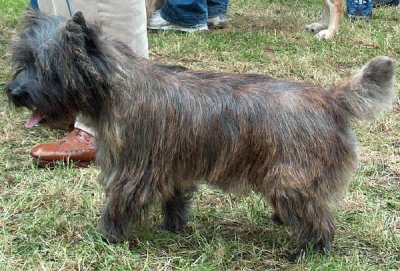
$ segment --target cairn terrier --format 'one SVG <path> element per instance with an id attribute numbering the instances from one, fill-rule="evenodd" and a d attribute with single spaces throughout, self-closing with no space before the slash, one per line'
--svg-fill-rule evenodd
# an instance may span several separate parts
<path id="1" fill-rule="evenodd" d="M 96 130 L 97 153 L 96 160 L 101 169 L 100 179 L 106 190 L 106 202 L 98 227 L 101 234 L 112 243 L 128 239 L 132 236 L 132 226 L 138 223 L 150 205 L 158 198 L 162 201 L 164 217 L 164 229 L 178 233 L 188 221 L 188 207 L 193 190 L 198 182 L 204 182 L 230 192 L 258 191 L 274 208 L 273 219 L 297 229 L 299 236 L 299 248 L 290 258 L 294 259 L 308 246 L 322 252 L 329 250 L 335 233 L 335 222 L 332 209 L 348 186 L 357 165 L 357 142 L 349 124 L 354 120 L 367 120 L 391 107 L 395 61 L 383 56 L 374 58 L 352 77 L 326 89 L 316 85 L 275 79 L 261 75 L 201 72 L 188 71 L 183 68 L 158 65 L 136 56 L 128 46 L 119 41 L 105 37 L 98 26 L 86 22 L 80 11 L 69 20 L 27 11 L 17 40 L 12 47 L 12 62 L 16 72 L 7 89 L 8 97 L 15 105 L 30 108 L 33 113 L 28 123 L 32 125 L 45 119 L 49 122 L 61 120 L 66 116 L 80 114 L 89 119 Z"/>

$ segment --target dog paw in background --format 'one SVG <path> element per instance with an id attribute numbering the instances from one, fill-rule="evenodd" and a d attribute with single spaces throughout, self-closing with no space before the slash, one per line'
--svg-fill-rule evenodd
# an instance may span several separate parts
<path id="1" fill-rule="evenodd" d="M 324 10 L 320 21 L 306 25 L 305 29 L 313 33 L 315 33 L 315 37 L 319 39 L 329 39 L 333 37 L 338 33 L 339 29 L 340 18 L 342 13 L 342 5 L 341 0 L 324 0 Z"/>

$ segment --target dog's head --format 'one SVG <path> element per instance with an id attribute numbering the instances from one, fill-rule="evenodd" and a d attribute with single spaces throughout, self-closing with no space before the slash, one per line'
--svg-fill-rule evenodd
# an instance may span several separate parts
<path id="1" fill-rule="evenodd" d="M 10 102 L 16 106 L 29 108 L 33 113 L 26 123 L 25 127 L 32 127 L 39 123 L 48 123 L 57 122 L 76 115 L 87 107 L 96 108 L 96 102 L 100 95 L 105 95 L 101 90 L 107 88 L 110 71 L 109 62 L 101 47 L 106 43 L 99 40 L 100 30 L 96 25 L 88 25 L 80 12 L 75 13 L 73 17 L 68 20 L 55 16 L 47 16 L 43 14 L 28 10 L 25 15 L 22 26 L 17 39 L 11 47 L 11 60 L 14 72 L 11 82 L 7 86 L 7 94 Z"/>

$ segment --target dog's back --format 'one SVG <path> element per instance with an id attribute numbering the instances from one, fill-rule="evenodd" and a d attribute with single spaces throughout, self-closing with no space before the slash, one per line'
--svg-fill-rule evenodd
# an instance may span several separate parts
<path id="1" fill-rule="evenodd" d="M 174 107 L 172 111 L 149 102 L 148 115 L 155 110 L 164 111 L 158 125 L 168 127 L 164 137 L 174 134 L 171 139 L 163 138 L 162 145 L 156 147 L 157 150 L 167 151 L 161 146 L 169 146 L 168 155 L 171 159 L 167 164 L 180 178 L 193 179 L 202 179 L 229 191 L 250 188 L 267 191 L 276 183 L 277 174 L 285 175 L 285 182 L 294 182 L 301 186 L 312 185 L 324 189 L 325 180 L 329 183 L 325 197 L 330 198 L 337 196 L 333 191 L 333 184 L 337 184 L 337 192 L 342 191 L 346 186 L 349 174 L 354 170 L 357 154 L 356 141 L 349 127 L 349 122 L 353 117 L 363 118 L 365 114 L 372 116 L 385 108 L 384 104 L 390 104 L 392 93 L 390 82 L 394 72 L 385 73 L 389 84 L 385 86 L 377 84 L 375 78 L 367 78 L 361 82 L 360 75 L 328 91 L 314 85 L 297 82 L 280 81 L 272 78 L 258 75 L 220 74 L 183 71 L 170 80 L 181 80 L 180 89 L 170 88 L 166 89 L 157 100 L 164 100 L 165 104 Z M 393 71 L 393 62 L 384 58 L 377 58 L 367 66 L 381 65 L 379 69 L 387 69 Z M 178 126 L 184 131 L 178 133 Z"/>

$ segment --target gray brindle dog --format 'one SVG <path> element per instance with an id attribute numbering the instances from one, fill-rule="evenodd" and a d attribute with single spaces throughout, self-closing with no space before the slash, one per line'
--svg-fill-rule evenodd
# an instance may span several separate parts
<path id="1" fill-rule="evenodd" d="M 274 209 L 273 219 L 296 229 L 299 235 L 299 248 L 289 259 L 293 260 L 308 246 L 321 253 L 329 250 L 335 233 L 335 220 L 331 210 L 346 189 L 357 166 L 357 143 L 350 126 L 352 119 L 368 120 L 391 107 L 395 62 L 387 57 L 375 57 L 352 77 L 327 89 L 311 84 L 274 79 L 263 75 L 199 72 L 190 71 L 183 68 L 158 65 L 136 56 L 127 45 L 104 36 L 96 25 L 87 23 L 79 11 L 69 20 L 27 11 L 19 37 L 12 47 L 12 62 L 16 72 L 7 89 L 9 99 L 17 106 L 29 107 L 33 112 L 30 122 L 57 121 L 71 115 L 81 114 L 91 121 L 97 132 L 97 163 L 101 169 L 100 179 L 106 190 L 106 203 L 97 229 L 110 243 L 131 239 L 133 225 L 138 223 L 151 204 L 160 198 L 163 204 L 164 228 L 178 233 L 188 221 L 188 209 L 191 196 L 198 182 L 205 182 L 229 192 L 256 191 L 264 196 Z"/>

